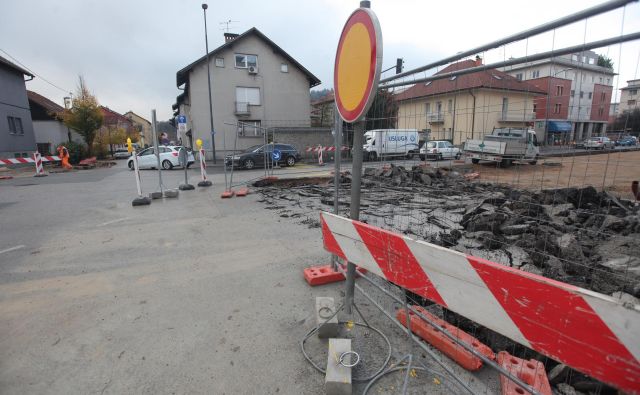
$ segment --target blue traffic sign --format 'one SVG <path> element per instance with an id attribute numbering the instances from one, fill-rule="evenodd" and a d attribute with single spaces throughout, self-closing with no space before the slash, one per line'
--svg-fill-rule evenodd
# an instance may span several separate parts
<path id="1" fill-rule="evenodd" d="M 275 161 L 279 161 L 281 158 L 281 154 L 280 150 L 276 149 L 274 149 L 272 153 L 272 159 Z"/>
<path id="2" fill-rule="evenodd" d="M 177 117 L 177 121 L 178 123 L 182 123 L 186 124 L 187 123 L 187 119 L 185 115 L 180 115 Z"/>

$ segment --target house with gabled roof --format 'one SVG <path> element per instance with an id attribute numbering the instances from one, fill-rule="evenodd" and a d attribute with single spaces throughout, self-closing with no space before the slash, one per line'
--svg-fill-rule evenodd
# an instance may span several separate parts
<path id="1" fill-rule="evenodd" d="M 39 152 L 44 155 L 54 153 L 59 145 L 63 145 L 70 140 L 82 144 L 84 143 L 82 136 L 64 124 L 60 115 L 64 110 L 62 106 L 43 96 L 33 91 L 27 91 L 28 98 L 33 124 L 36 145 Z"/>
<path id="2" fill-rule="evenodd" d="M 0 56 L 0 158 L 29 157 L 36 150 L 33 127 L 27 95 L 25 76 L 29 78 L 27 81 L 34 79 L 33 74 L 27 70 Z"/>
<path id="3" fill-rule="evenodd" d="M 498 70 L 488 69 L 416 84 L 394 96 L 399 105 L 398 118 L 398 128 L 418 129 L 426 133 L 429 140 L 448 140 L 455 144 L 460 144 L 468 139 L 481 137 L 492 132 L 495 127 L 532 127 L 535 119 L 534 98 L 545 94 L 545 91 Z M 481 58 L 464 60 L 449 65 L 434 75 L 443 74 L 483 65 Z"/>
<path id="4" fill-rule="evenodd" d="M 187 118 L 187 132 L 179 136 L 184 144 L 192 146 L 200 138 L 209 157 L 212 152 L 212 136 L 215 136 L 216 156 L 221 157 L 235 146 L 239 149 L 263 143 L 265 128 L 289 126 L 296 127 L 310 127 L 310 88 L 320 84 L 320 80 L 283 49 L 254 27 L 241 34 L 224 33 L 225 43 L 209 53 L 209 64 L 206 55 L 179 70 L 176 75 L 176 85 L 182 91 L 173 107 L 175 116 L 184 114 Z M 210 118 L 207 66 L 211 77 L 211 93 L 213 113 L 213 135 Z"/>

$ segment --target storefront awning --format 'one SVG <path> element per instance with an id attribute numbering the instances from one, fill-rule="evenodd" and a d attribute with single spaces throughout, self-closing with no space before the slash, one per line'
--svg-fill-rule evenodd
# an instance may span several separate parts
<path id="1" fill-rule="evenodd" d="M 551 132 L 569 132 L 572 130 L 572 126 L 571 122 L 567 121 L 548 121 L 548 131 Z"/>

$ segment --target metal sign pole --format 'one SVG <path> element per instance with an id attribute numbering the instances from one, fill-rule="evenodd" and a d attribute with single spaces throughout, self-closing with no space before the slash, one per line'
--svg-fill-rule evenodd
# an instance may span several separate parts
<path id="1" fill-rule="evenodd" d="M 152 123 L 152 132 L 154 143 L 153 147 L 154 151 L 157 161 L 157 165 L 156 167 L 158 172 L 159 182 L 158 188 L 160 193 L 156 192 L 158 191 L 150 193 L 150 198 L 157 199 L 162 197 L 164 192 L 162 176 L 161 170 L 162 170 L 160 161 L 158 141 L 157 134 L 157 127 L 156 110 L 152 109 L 151 113 Z"/>
<path id="2" fill-rule="evenodd" d="M 185 147 L 181 147 L 179 153 L 179 161 L 184 170 L 184 183 L 179 186 L 179 190 L 185 191 L 186 190 L 192 190 L 196 188 L 188 182 L 188 152 Z"/>
<path id="3" fill-rule="evenodd" d="M 335 149 L 334 154 L 334 213 L 339 216 L 339 196 L 341 176 L 340 168 L 341 156 L 342 128 L 342 120 L 338 112 L 337 107 L 334 107 L 334 145 Z M 338 257 L 333 254 L 332 264 L 334 271 L 337 271 Z"/>

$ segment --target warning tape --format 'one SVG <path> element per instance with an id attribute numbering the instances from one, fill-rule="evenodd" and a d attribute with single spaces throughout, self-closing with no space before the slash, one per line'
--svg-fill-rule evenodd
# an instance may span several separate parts
<path id="1" fill-rule="evenodd" d="M 640 331 L 640 306 L 627 307 L 614 298 L 425 242 L 419 241 L 360 222 L 323 212 L 321 217 L 324 246 L 326 250 L 395 284 L 441 305 L 521 344 L 606 383 L 633 394 L 640 394 L 640 343 L 637 338 Z"/>
<path id="2" fill-rule="evenodd" d="M 314 152 L 325 151 L 330 152 L 335 151 L 335 146 L 329 146 L 325 147 L 319 146 L 315 146 L 317 147 L 307 147 L 305 151 L 308 152 Z M 350 148 L 347 146 L 342 146 L 340 150 L 343 151 L 348 151 Z"/>

